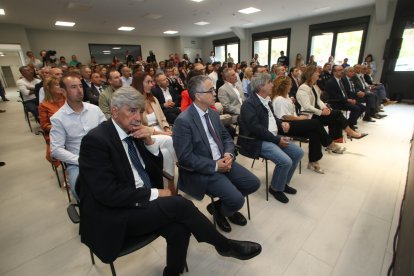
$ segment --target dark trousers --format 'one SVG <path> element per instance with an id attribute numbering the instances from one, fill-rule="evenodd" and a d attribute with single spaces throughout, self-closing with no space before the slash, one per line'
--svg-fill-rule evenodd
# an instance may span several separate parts
<path id="1" fill-rule="evenodd" d="M 321 116 L 313 115 L 313 117 L 311 118 L 319 119 L 322 125 L 327 126 L 328 126 L 329 131 L 329 135 L 333 140 L 337 139 L 342 138 L 342 130 L 346 128 L 348 125 L 348 123 L 346 119 L 341 112 L 342 111 L 336 110 L 331 110 L 331 111 L 330 115 L 326 116 Z"/>
<path id="2" fill-rule="evenodd" d="M 180 113 L 181 112 L 179 108 L 175 107 L 171 107 L 173 108 L 164 108 L 163 111 L 167 121 L 170 124 L 174 124 L 174 123 L 176 119 Z"/>
<path id="3" fill-rule="evenodd" d="M 377 99 L 375 94 L 368 92 L 367 92 L 363 98 L 357 98 L 357 100 L 360 104 L 361 102 L 366 103 L 366 106 L 365 117 L 370 117 L 374 115 L 375 115 L 377 107 Z"/>
<path id="4" fill-rule="evenodd" d="M 39 122 L 39 116 L 38 107 L 36 99 L 32 99 L 32 100 L 25 101 L 24 104 L 25 105 L 27 110 L 31 113 L 32 113 L 35 118 L 36 122 L 40 123 Z"/>
<path id="5" fill-rule="evenodd" d="M 332 140 L 329 136 L 319 120 L 317 119 L 312 119 L 308 120 L 301 120 L 288 122 L 290 123 L 290 128 L 286 136 L 294 136 L 305 137 L 309 139 L 309 149 L 308 156 L 309 162 L 315 162 L 321 159 L 323 155 L 322 153 L 322 149 L 321 145 L 326 147 L 332 143 Z"/>
<path id="6" fill-rule="evenodd" d="M 365 106 L 363 104 L 356 102 L 358 103 L 354 104 L 348 102 L 346 103 L 339 103 L 331 104 L 331 107 L 335 109 L 341 110 L 345 110 L 350 111 L 348 122 L 350 126 L 354 126 L 357 125 L 357 121 L 358 119 L 365 110 Z"/>
<path id="7" fill-rule="evenodd" d="M 177 275 L 183 272 L 190 236 L 192 233 L 198 242 L 206 242 L 214 246 L 218 249 L 224 251 L 228 250 L 228 239 L 218 232 L 210 221 L 196 208 L 192 202 L 180 196 L 172 196 L 168 197 L 160 197 L 155 200 L 150 202 L 146 208 L 138 209 L 130 209 L 127 227 L 126 236 L 138 236 L 156 232 L 167 240 L 167 266 L 165 270 L 167 275 Z"/>

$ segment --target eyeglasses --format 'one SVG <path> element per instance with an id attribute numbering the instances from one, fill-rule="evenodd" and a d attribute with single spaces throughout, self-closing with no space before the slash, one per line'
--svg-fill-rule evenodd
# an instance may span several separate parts
<path id="1" fill-rule="evenodd" d="M 216 93 L 216 89 L 214 87 L 210 88 L 208 91 L 196 92 L 199 93 L 212 93 L 210 94 Z"/>

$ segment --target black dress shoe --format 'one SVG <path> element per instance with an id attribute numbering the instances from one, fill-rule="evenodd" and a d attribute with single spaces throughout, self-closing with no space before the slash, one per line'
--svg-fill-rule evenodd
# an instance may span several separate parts
<path id="1" fill-rule="evenodd" d="M 279 191 L 275 191 L 269 187 L 269 193 L 273 195 L 275 199 L 283 203 L 288 203 L 289 201 L 288 197 L 283 193 L 285 192 Z"/>
<path id="2" fill-rule="evenodd" d="M 3 101 L 11 101 L 9 99 L 5 98 L 4 97 Z"/>
<path id="3" fill-rule="evenodd" d="M 225 232 L 231 232 L 231 227 L 227 220 L 222 214 L 220 210 L 220 202 L 218 202 L 216 201 L 214 205 L 211 203 L 207 205 L 207 211 L 211 214 L 213 215 L 215 221 L 220 229 Z M 213 210 L 214 207 L 214 212 Z"/>
<path id="4" fill-rule="evenodd" d="M 365 117 L 364 116 L 363 121 L 370 122 L 375 122 L 375 120 L 374 120 L 370 117 Z"/>
<path id="5" fill-rule="evenodd" d="M 260 254 L 262 249 L 260 244 L 254 242 L 246 241 L 229 240 L 228 242 L 230 249 L 227 251 L 221 251 L 217 250 L 218 253 L 223 256 L 227 257 L 231 257 L 242 260 L 247 260 L 252 258 Z"/>
<path id="6" fill-rule="evenodd" d="M 3 166 L 7 164 L 4 162 L 0 162 L 0 166 Z"/>
<path id="7" fill-rule="evenodd" d="M 239 212 L 235 212 L 233 215 L 228 217 L 229 221 L 233 223 L 234 224 L 238 225 L 243 226 L 247 224 L 247 221 L 245 217 Z"/>
<path id="8" fill-rule="evenodd" d="M 291 194 L 296 194 L 297 192 L 297 190 L 287 185 L 285 187 L 284 193 Z"/>

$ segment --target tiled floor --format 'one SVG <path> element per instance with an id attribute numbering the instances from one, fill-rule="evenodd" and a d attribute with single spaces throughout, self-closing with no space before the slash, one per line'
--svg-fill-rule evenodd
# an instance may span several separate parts
<path id="1" fill-rule="evenodd" d="M 343 155 L 325 154 L 321 164 L 327 174 L 319 175 L 306 169 L 307 157 L 304 158 L 302 174 L 295 174 L 291 185 L 298 189 L 298 195 L 290 196 L 291 202 L 285 206 L 271 198 L 266 203 L 264 183 L 264 163 L 257 161 L 252 171 L 260 177 L 263 184 L 259 191 L 250 197 L 252 220 L 244 227 L 235 226 L 228 236 L 237 239 L 249 239 L 260 242 L 263 247 L 262 255 L 245 262 L 221 257 L 208 244 L 198 244 L 192 237 L 187 260 L 190 271 L 187 275 L 251 275 L 294 276 L 298 275 L 319 276 L 329 275 L 370 276 L 386 275 L 392 255 L 392 240 L 406 179 L 408 157 L 414 122 L 414 106 L 399 104 L 385 107 L 388 117 L 373 123 L 360 123 L 360 130 L 370 134 L 362 140 L 346 141 L 347 152 Z M 78 226 L 71 223 L 66 214 L 67 198 L 64 190 L 58 188 L 56 179 L 50 166 L 44 157 L 45 149 L 43 138 L 30 132 L 23 118 L 22 106 L 17 101 L 16 93 L 9 92 L 10 102 L 0 102 L 0 109 L 7 109 L 6 113 L 0 114 L 1 133 L 0 160 L 7 163 L 0 171 L 0 275 L 110 275 L 109 267 L 98 260 L 95 266 L 91 265 L 88 248 L 79 242 Z M 165 241 L 160 238 L 146 248 L 117 260 L 115 265 L 119 275 L 161 275 L 165 262 Z M 249 169 L 252 161 L 239 156 L 238 161 Z M 195 203 L 204 213 L 208 199 Z"/>

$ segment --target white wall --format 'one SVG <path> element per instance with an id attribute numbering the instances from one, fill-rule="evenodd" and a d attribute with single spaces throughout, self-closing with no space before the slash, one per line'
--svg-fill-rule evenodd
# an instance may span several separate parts
<path id="1" fill-rule="evenodd" d="M 177 47 L 176 38 L 164 37 L 134 36 L 126 35 L 89 33 L 69 31 L 55 31 L 35 29 L 27 29 L 27 36 L 33 51 L 36 53 L 43 49 L 48 50 L 57 50 L 57 56 L 64 55 L 69 62 L 71 54 L 76 54 L 79 61 L 85 64 L 90 61 L 90 56 L 88 44 L 90 43 L 103 44 L 132 44 L 141 45 L 142 53 L 144 60 L 148 55 L 149 50 L 152 50 L 156 56 L 158 60 L 168 58 L 169 53 L 177 51 Z"/>
<path id="2" fill-rule="evenodd" d="M 25 28 L 24 27 L 20 25 L 8 24 L 0 24 L 0 44 L 20 44 L 24 53 L 29 50 L 30 50 L 31 46 L 28 40 Z"/>
<path id="3" fill-rule="evenodd" d="M 249 61 L 252 57 L 252 45 L 251 34 L 255 33 L 291 28 L 291 35 L 289 57 L 292 62 L 295 58 L 297 53 L 301 53 L 304 57 L 306 56 L 309 32 L 309 25 L 334 21 L 364 16 L 371 16 L 368 32 L 364 56 L 369 53 L 373 54 L 374 58 L 377 63 L 378 71 L 375 78 L 377 78 L 381 75 L 382 65 L 383 65 L 382 58 L 385 43 L 389 36 L 396 7 L 396 3 L 392 2 L 389 6 L 388 11 L 388 15 L 386 23 L 377 25 L 375 17 L 375 10 L 374 6 L 365 7 L 353 10 L 343 11 L 343 12 L 324 15 L 275 24 L 248 29 L 246 31 L 246 39 L 240 42 L 240 56 L 241 60 Z M 235 33 L 228 33 L 209 37 L 203 39 L 203 52 L 208 55 L 212 47 L 212 40 L 234 37 Z"/>
<path id="4" fill-rule="evenodd" d="M 16 81 L 19 79 L 21 75 L 19 71 L 19 67 L 21 66 L 21 62 L 19 57 L 17 54 L 11 55 L 7 55 L 7 54 L 4 56 L 0 56 L 0 66 L 10 66 L 13 76 L 14 80 Z M 8 83 L 9 86 L 13 86 L 16 84 L 12 83 Z"/>

